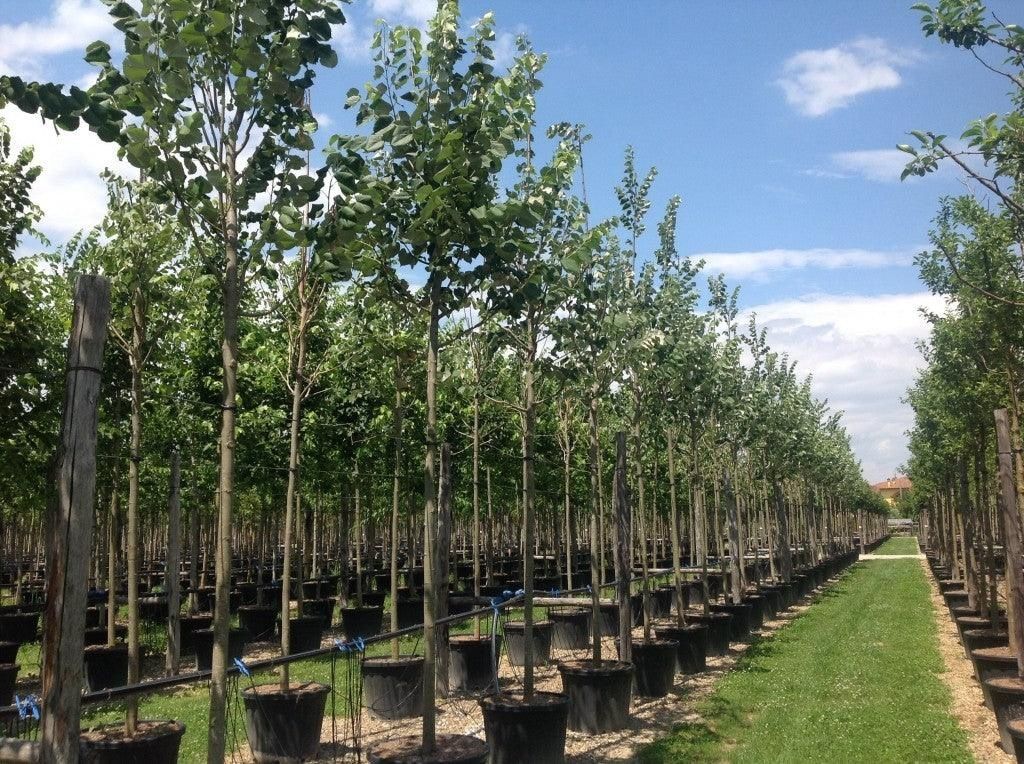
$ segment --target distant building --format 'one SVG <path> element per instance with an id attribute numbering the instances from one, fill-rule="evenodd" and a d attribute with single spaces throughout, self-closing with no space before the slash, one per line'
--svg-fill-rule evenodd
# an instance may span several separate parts
<path id="1" fill-rule="evenodd" d="M 881 495 L 886 502 L 891 505 L 895 505 L 900 498 L 905 494 L 910 492 L 912 488 L 912 483 L 909 478 L 903 476 L 899 476 L 882 481 L 871 486 L 872 490 Z"/>

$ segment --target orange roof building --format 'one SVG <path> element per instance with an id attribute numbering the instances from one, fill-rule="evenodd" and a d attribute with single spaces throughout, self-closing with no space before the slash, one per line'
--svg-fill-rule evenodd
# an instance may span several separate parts
<path id="1" fill-rule="evenodd" d="M 891 505 L 895 505 L 898 500 L 905 494 L 910 492 L 912 488 L 912 483 L 910 479 L 904 476 L 898 476 L 873 484 L 871 487 L 875 492 L 880 494 L 885 501 Z"/>

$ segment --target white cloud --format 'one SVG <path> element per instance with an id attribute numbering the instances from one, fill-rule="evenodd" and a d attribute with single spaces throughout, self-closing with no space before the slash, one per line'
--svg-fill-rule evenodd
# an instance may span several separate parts
<path id="1" fill-rule="evenodd" d="M 831 155 L 832 163 L 842 171 L 876 182 L 899 182 L 901 173 L 910 159 L 909 155 L 896 149 L 876 149 L 838 152 Z"/>
<path id="2" fill-rule="evenodd" d="M 39 116 L 27 114 L 11 107 L 0 112 L 0 116 L 9 124 L 15 148 L 33 146 L 35 153 L 35 161 L 43 170 L 32 188 L 31 199 L 42 209 L 44 216 L 40 226 L 42 231 L 58 241 L 63 240 L 78 231 L 98 224 L 107 210 L 105 186 L 99 175 L 106 167 L 131 177 L 136 171 L 116 157 L 116 146 L 101 141 L 85 127 L 71 132 L 56 133 L 52 125 L 43 122 Z"/>
<path id="3" fill-rule="evenodd" d="M 913 412 L 900 401 L 923 362 L 915 343 L 928 335 L 929 327 L 919 308 L 941 313 L 945 307 L 944 299 L 925 292 L 868 296 L 819 294 L 755 306 L 744 312 L 741 321 L 756 312 L 759 325 L 767 327 L 770 346 L 798 361 L 797 375 L 813 374 L 812 386 L 816 397 L 827 398 L 832 409 L 844 411 L 843 422 L 849 433 L 855 454 L 862 461 L 865 477 L 872 483 L 892 475 L 907 457 L 905 433 L 913 424 Z"/>
<path id="4" fill-rule="evenodd" d="M 421 27 L 426 27 L 428 21 L 433 17 L 437 10 L 437 0 L 371 0 L 370 5 L 371 12 L 377 16 L 383 18 L 391 23 L 402 23 L 411 24 Z"/>
<path id="5" fill-rule="evenodd" d="M 918 56 L 914 53 L 893 50 L 883 39 L 863 37 L 831 48 L 800 51 L 786 60 L 783 66 L 783 75 L 776 82 L 782 89 L 788 103 L 805 116 L 817 117 L 839 108 L 847 107 L 860 95 L 874 91 L 895 88 L 901 84 L 901 76 L 898 68 L 913 62 Z"/>
<path id="6" fill-rule="evenodd" d="M 54 0 L 49 16 L 37 20 L 14 24 L 0 24 L 0 74 L 16 74 L 28 77 L 38 77 L 42 72 L 43 61 L 46 57 L 71 51 L 83 51 L 87 45 L 97 39 L 112 38 L 115 32 L 105 8 L 99 0 Z"/>
<path id="7" fill-rule="evenodd" d="M 693 254 L 692 259 L 705 259 L 705 269 L 711 273 L 722 273 L 732 277 L 763 277 L 772 272 L 805 268 L 836 269 L 856 267 L 863 268 L 882 268 L 910 264 L 913 253 L 909 251 L 888 251 L 857 249 L 810 248 L 806 249 L 775 249 L 741 252 L 712 252 Z"/>

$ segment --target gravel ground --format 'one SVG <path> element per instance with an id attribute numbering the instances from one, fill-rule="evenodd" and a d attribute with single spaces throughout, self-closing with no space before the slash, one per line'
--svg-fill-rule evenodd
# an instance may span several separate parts
<path id="1" fill-rule="evenodd" d="M 977 761 L 995 764 L 1014 764 L 1015 757 L 1002 750 L 995 714 L 985 707 L 980 685 L 973 675 L 973 666 L 966 656 L 957 631 L 926 562 L 922 561 L 922 566 L 931 588 L 931 597 L 937 625 L 939 646 L 945 667 L 941 677 L 948 688 L 952 697 L 951 709 L 958 723 L 968 735 L 968 743 L 972 754 Z"/>

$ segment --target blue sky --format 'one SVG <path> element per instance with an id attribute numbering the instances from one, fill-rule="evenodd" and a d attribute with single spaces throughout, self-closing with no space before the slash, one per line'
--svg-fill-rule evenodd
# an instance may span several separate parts
<path id="1" fill-rule="evenodd" d="M 964 192 L 963 182 L 953 170 L 901 184 L 898 178 L 903 159 L 895 149 L 915 127 L 958 136 L 968 119 L 1009 108 L 1003 83 L 965 53 L 923 38 L 909 0 L 730 2 L 571 0 L 463 0 L 467 21 L 494 9 L 499 25 L 498 52 L 507 60 L 517 33 L 527 34 L 537 50 L 550 54 L 538 107 L 541 124 L 565 120 L 585 123 L 593 137 L 586 154 L 587 185 L 595 217 L 612 215 L 624 146 L 633 144 L 641 167 L 658 166 L 650 231 L 673 193 L 683 196 L 678 243 L 683 254 L 706 255 L 711 267 L 742 287 L 741 302 L 769 327 L 772 344 L 798 358 L 803 371 L 814 374 L 815 392 L 843 411 L 868 480 L 890 476 L 906 456 L 904 432 L 913 418 L 899 400 L 920 361 L 913 344 L 927 332 L 917 307 L 941 308 L 918 281 L 910 258 L 924 246 L 939 196 Z M 114 39 L 99 0 L 0 0 L 0 71 L 78 83 L 89 75 L 80 53 L 93 38 Z M 88 134 L 56 137 L 34 119 L 6 110 L 18 144 L 34 144 L 45 170 L 36 198 L 47 214 L 43 229 L 58 241 L 102 215 L 103 196 L 97 173 L 117 159 Z M 341 108 L 347 88 L 362 85 L 371 72 L 367 44 L 376 17 L 423 26 L 435 0 L 357 0 L 345 10 L 351 22 L 339 31 L 340 65 L 321 76 L 312 96 L 326 135 L 351 128 L 352 115 Z M 990 4 L 1007 21 L 1022 21 L 1006 1 Z"/>

